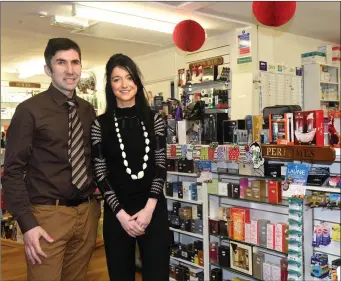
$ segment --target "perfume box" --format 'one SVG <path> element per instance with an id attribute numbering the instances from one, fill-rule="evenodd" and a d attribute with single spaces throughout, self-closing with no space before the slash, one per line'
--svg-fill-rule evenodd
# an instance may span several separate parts
<path id="1" fill-rule="evenodd" d="M 286 253 L 288 250 L 288 239 L 287 234 L 288 226 L 287 224 L 279 223 L 275 225 L 275 250 L 279 251 L 284 252 Z"/>
<path id="2" fill-rule="evenodd" d="M 179 229 L 180 227 L 180 217 L 176 215 L 172 215 L 171 218 L 171 226 L 174 228 Z"/>
<path id="3" fill-rule="evenodd" d="M 179 202 L 173 202 L 173 214 L 175 215 L 179 215 L 179 210 L 181 207 L 181 203 Z"/>
<path id="4" fill-rule="evenodd" d="M 248 178 L 241 178 L 239 182 L 240 189 L 239 193 L 240 191 L 240 198 L 244 199 L 245 197 L 245 191 L 248 187 Z"/>
<path id="5" fill-rule="evenodd" d="M 245 237 L 244 241 L 247 243 L 251 243 L 251 223 L 245 223 Z"/>
<path id="6" fill-rule="evenodd" d="M 270 203 L 277 204 L 282 202 L 282 185 L 281 181 L 277 181 L 269 180 L 268 183 L 268 202 Z"/>
<path id="7" fill-rule="evenodd" d="M 246 128 L 248 132 L 248 143 L 250 143 L 254 141 L 258 141 L 260 144 L 260 133 L 262 129 L 263 125 L 263 116 L 261 115 L 250 115 L 246 116 Z"/>
<path id="8" fill-rule="evenodd" d="M 218 264 L 218 242 L 210 242 L 210 247 L 209 245 L 210 253 L 209 252 L 210 261 L 211 263 Z"/>
<path id="9" fill-rule="evenodd" d="M 228 237 L 228 222 L 224 220 L 219 220 L 219 235 Z"/>
<path id="10" fill-rule="evenodd" d="M 266 198 L 266 192 L 265 181 L 263 180 L 254 180 L 252 181 L 251 182 L 251 187 L 253 191 L 253 194 L 254 200 L 265 200 Z"/>
<path id="11" fill-rule="evenodd" d="M 175 280 L 184 280 L 184 267 L 180 265 L 175 265 Z"/>
<path id="12" fill-rule="evenodd" d="M 195 221 L 195 233 L 203 234 L 203 220 L 198 219 L 198 220 Z"/>
<path id="13" fill-rule="evenodd" d="M 197 205 L 192 205 L 192 219 L 198 219 L 198 212 Z"/>
<path id="14" fill-rule="evenodd" d="M 198 185 L 197 183 L 196 187 L 197 191 L 197 201 L 203 201 L 203 189 L 202 185 Z"/>
<path id="15" fill-rule="evenodd" d="M 269 114 L 269 142 L 272 144 L 278 144 L 293 145 L 294 143 L 294 117 L 293 113 L 284 113 L 282 114 Z"/>
<path id="16" fill-rule="evenodd" d="M 310 145 L 320 146 L 324 146 L 324 114 L 323 110 L 314 110 L 310 111 L 300 111 L 294 112 L 295 124 L 295 144 Z"/>
<path id="17" fill-rule="evenodd" d="M 267 248 L 274 249 L 275 247 L 275 224 L 269 223 L 271 224 L 267 224 Z"/>
<path id="18" fill-rule="evenodd" d="M 279 265 L 272 264 L 271 267 L 271 280 L 282 280 L 280 279 L 281 277 L 281 269 Z"/>
<path id="19" fill-rule="evenodd" d="M 253 163 L 244 163 L 240 162 L 238 163 L 239 175 L 246 176 L 251 176 L 264 177 L 264 165 L 262 165 L 258 168 L 254 168 Z"/>
<path id="20" fill-rule="evenodd" d="M 259 239 L 259 245 L 266 247 L 267 245 L 267 224 L 271 222 L 267 220 L 258 220 L 258 224 L 259 228 L 258 227 Z"/>
<path id="21" fill-rule="evenodd" d="M 190 279 L 188 280 L 193 281 L 204 281 L 204 273 L 202 269 L 200 269 L 191 267 L 189 268 L 190 274 Z"/>
<path id="22" fill-rule="evenodd" d="M 237 208 L 233 207 L 232 209 L 231 207 L 231 219 L 233 222 L 233 238 L 237 240 L 243 241 L 245 237 L 245 232 L 244 234 L 245 228 L 245 224 L 246 222 L 250 222 L 250 211 L 249 209 Z"/>
<path id="23" fill-rule="evenodd" d="M 202 205 L 198 205 L 197 208 L 197 212 L 198 210 L 197 214 L 199 219 L 203 219 L 203 215 L 202 214 L 203 210 L 202 209 Z"/>
<path id="24" fill-rule="evenodd" d="M 179 199 L 183 199 L 184 198 L 183 195 L 183 186 L 184 185 L 180 184 L 178 186 L 178 197 Z"/>
<path id="25" fill-rule="evenodd" d="M 283 281 L 287 281 L 288 277 L 288 260 L 286 258 L 282 258 L 280 261 L 281 273 L 281 279 L 279 280 Z"/>
<path id="26" fill-rule="evenodd" d="M 259 225 L 257 220 L 251 220 L 251 243 L 257 245 L 259 244 Z"/>
<path id="27" fill-rule="evenodd" d="M 166 191 L 165 189 L 166 196 L 173 197 L 173 183 L 171 182 L 167 182 L 166 185 Z"/>
<path id="28" fill-rule="evenodd" d="M 226 246 L 219 246 L 219 265 L 226 267 L 230 267 L 230 247 Z"/>
<path id="29" fill-rule="evenodd" d="M 252 188 L 249 188 L 245 189 L 245 199 L 252 200 L 254 199 L 254 195 L 253 190 Z"/>
<path id="30" fill-rule="evenodd" d="M 223 207 L 219 207 L 219 215 L 218 213 L 219 220 L 227 221 L 230 217 L 230 208 Z"/>
<path id="31" fill-rule="evenodd" d="M 195 233 L 196 231 L 196 222 L 197 220 L 196 219 L 192 219 L 191 224 L 191 231 L 189 232 Z"/>
<path id="32" fill-rule="evenodd" d="M 237 184 L 230 183 L 230 184 L 232 188 L 232 198 L 240 198 L 240 186 Z"/>
<path id="33" fill-rule="evenodd" d="M 202 266 L 204 266 L 204 255 L 203 250 L 198 250 L 199 265 Z"/>
<path id="34" fill-rule="evenodd" d="M 191 219 L 185 219 L 187 220 L 180 219 L 180 229 L 184 231 L 191 232 L 191 221 L 192 223 Z"/>
<path id="35" fill-rule="evenodd" d="M 219 221 L 211 219 L 209 221 L 209 226 L 210 234 L 217 235 L 219 234 Z"/>
<path id="36" fill-rule="evenodd" d="M 264 262 L 263 265 L 263 279 L 261 280 L 268 281 L 273 281 L 271 271 L 271 264 L 267 262 Z"/>
<path id="37" fill-rule="evenodd" d="M 175 159 L 167 159 L 166 162 L 167 167 L 167 171 L 175 171 Z"/>
<path id="38" fill-rule="evenodd" d="M 183 199 L 187 200 L 191 200 L 190 198 L 189 185 L 185 185 L 183 182 L 182 187 Z"/>
<path id="39" fill-rule="evenodd" d="M 192 200 L 197 201 L 198 199 L 198 193 L 197 184 L 195 183 L 191 183 L 189 186 L 189 200 Z"/>
<path id="40" fill-rule="evenodd" d="M 220 268 L 213 268 L 212 270 L 211 268 L 210 275 L 210 281 L 223 281 L 222 276 L 223 276 L 222 269 Z M 178 280 L 180 279 L 175 279 Z"/>
<path id="41" fill-rule="evenodd" d="M 218 185 L 218 195 L 227 196 L 228 196 L 228 183 L 219 182 Z"/>
<path id="42" fill-rule="evenodd" d="M 190 207 L 183 207 L 179 209 L 179 215 L 181 219 L 187 220 L 192 218 L 192 208 Z"/>
<path id="43" fill-rule="evenodd" d="M 265 172 L 264 173 L 266 177 L 278 178 L 282 176 L 281 172 L 283 164 L 279 163 L 268 163 L 268 161 L 265 161 L 264 164 L 264 168 Z"/>
<path id="44" fill-rule="evenodd" d="M 258 279 L 261 280 L 263 279 L 263 264 L 265 260 L 265 256 L 264 253 L 258 253 L 258 252 L 253 254 L 253 276 Z"/>
<path id="45" fill-rule="evenodd" d="M 170 264 L 169 267 L 169 272 L 170 278 L 175 279 L 175 267 L 176 265 L 174 264 Z"/>

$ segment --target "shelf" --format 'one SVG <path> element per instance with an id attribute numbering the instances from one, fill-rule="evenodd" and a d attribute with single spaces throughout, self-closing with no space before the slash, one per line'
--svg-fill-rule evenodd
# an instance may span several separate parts
<path id="1" fill-rule="evenodd" d="M 305 186 L 306 190 L 315 191 L 327 192 L 332 193 L 341 193 L 341 188 L 335 187 L 336 188 L 331 187 L 315 186 Z"/>
<path id="2" fill-rule="evenodd" d="M 195 264 L 189 261 L 179 258 L 178 258 L 171 256 L 170 258 L 177 261 L 190 265 L 194 267 L 195 267 L 199 268 L 204 269 L 204 267 L 197 264 Z"/>
<path id="3" fill-rule="evenodd" d="M 189 200 L 177 198 L 168 196 L 165 196 L 166 199 L 177 201 L 181 202 L 194 204 L 201 205 L 204 203 L 201 201 Z"/>
<path id="4" fill-rule="evenodd" d="M 324 81 L 320 81 L 321 84 L 337 85 L 339 85 L 339 83 L 337 82 Z"/>
<path id="5" fill-rule="evenodd" d="M 338 68 L 341 66 L 330 64 L 326 64 L 322 63 L 318 65 L 330 67 Z"/>
<path id="6" fill-rule="evenodd" d="M 176 232 L 186 235 L 198 238 L 203 239 L 203 235 L 201 234 L 189 232 L 174 228 L 170 227 L 169 229 L 175 232 Z"/>
<path id="7" fill-rule="evenodd" d="M 232 82 L 230 81 L 205 81 L 205 82 L 189 84 L 184 85 L 179 88 L 187 89 L 191 88 L 194 89 L 198 89 L 206 87 L 222 86 L 226 86 Z"/>
<path id="8" fill-rule="evenodd" d="M 222 268 L 223 269 L 228 271 L 233 272 L 240 275 L 244 276 L 248 278 L 252 278 L 253 280 L 262 281 L 264 280 L 260 279 L 257 279 L 259 278 L 253 277 L 253 276 L 242 272 L 231 268 L 229 267 L 225 267 L 218 264 L 210 263 L 210 265 L 211 265 Z"/>
<path id="9" fill-rule="evenodd" d="M 185 173 L 179 172 L 167 171 L 167 174 L 173 175 L 184 176 L 193 177 L 197 177 L 199 176 L 195 173 Z"/>
<path id="10" fill-rule="evenodd" d="M 321 102 L 333 102 L 338 103 L 341 101 L 335 100 L 327 100 L 321 99 Z"/>
<path id="11" fill-rule="evenodd" d="M 247 202 L 262 204 L 270 205 L 275 206 L 281 206 L 279 207 L 285 206 L 285 207 L 289 206 L 289 204 L 288 200 L 282 200 L 282 202 L 277 204 L 273 203 L 266 202 L 268 201 L 266 200 L 255 200 L 249 199 L 235 198 L 229 197 L 225 195 L 212 194 L 210 193 L 207 195 L 220 197 L 222 198 L 226 198 L 228 199 L 240 201 Z"/>
<path id="12" fill-rule="evenodd" d="M 255 247 L 269 251 L 285 256 L 287 256 L 287 253 L 286 253 L 273 249 L 260 245 L 255 244 L 242 241 L 225 236 L 220 235 L 210 234 L 210 235 L 221 239 L 225 239 L 231 241 L 237 242 L 243 244 Z"/>
<path id="13" fill-rule="evenodd" d="M 263 179 L 270 180 L 274 180 L 281 181 L 285 180 L 285 179 L 284 175 L 283 177 L 274 177 L 260 176 L 256 176 L 244 175 L 232 173 L 218 172 L 211 172 L 219 175 L 238 176 L 236 177 L 250 178 L 248 179 L 252 178 Z"/>

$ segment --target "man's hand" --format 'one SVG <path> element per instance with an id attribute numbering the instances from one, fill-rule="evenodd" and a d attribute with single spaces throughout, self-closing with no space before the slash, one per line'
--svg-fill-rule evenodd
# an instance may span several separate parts
<path id="1" fill-rule="evenodd" d="M 27 259 L 33 263 L 31 264 L 35 264 L 36 262 L 40 264 L 42 263 L 38 255 L 42 256 L 47 259 L 47 255 L 41 249 L 39 240 L 42 237 L 47 241 L 51 243 L 54 241 L 47 233 L 44 229 L 39 226 L 37 226 L 24 233 L 23 237 Z"/>
<path id="2" fill-rule="evenodd" d="M 144 229 L 140 226 L 137 223 L 134 219 L 122 209 L 122 210 L 119 211 L 116 216 L 124 230 L 132 237 L 136 238 L 136 236 L 139 236 L 144 234 Z"/>

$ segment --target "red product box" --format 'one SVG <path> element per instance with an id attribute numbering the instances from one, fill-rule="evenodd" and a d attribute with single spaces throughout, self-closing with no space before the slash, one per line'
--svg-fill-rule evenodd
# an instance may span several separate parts
<path id="1" fill-rule="evenodd" d="M 323 110 L 312 110 L 310 111 L 300 111 L 294 112 L 295 130 L 295 144 L 309 145 L 324 146 L 324 114 Z"/>
<path id="2" fill-rule="evenodd" d="M 268 180 L 268 202 L 270 203 L 277 204 L 282 202 L 282 194 L 281 181 Z"/>
<path id="3" fill-rule="evenodd" d="M 210 260 L 211 263 L 218 264 L 218 243 L 216 242 L 211 242 L 210 245 L 210 250 L 209 254 Z"/>

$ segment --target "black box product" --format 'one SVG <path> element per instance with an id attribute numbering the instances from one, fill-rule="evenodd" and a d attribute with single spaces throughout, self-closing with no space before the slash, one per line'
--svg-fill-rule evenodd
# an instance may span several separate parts
<path id="1" fill-rule="evenodd" d="M 202 210 L 202 205 L 198 205 L 197 208 L 197 215 L 199 219 L 203 219 Z"/>
<path id="2" fill-rule="evenodd" d="M 240 188 L 239 184 L 231 184 L 232 186 L 232 198 L 240 198 Z"/>
<path id="3" fill-rule="evenodd" d="M 230 198 L 232 198 L 233 194 L 233 184 L 232 183 L 228 183 L 227 188 L 227 196 Z"/>
<path id="4" fill-rule="evenodd" d="M 190 281 L 190 269 L 189 268 L 185 266 L 184 271 L 184 281 Z"/>
<path id="5" fill-rule="evenodd" d="M 167 171 L 174 171 L 175 169 L 175 160 L 173 159 L 168 159 L 166 160 L 167 166 Z"/>
<path id="6" fill-rule="evenodd" d="M 174 215 L 171 215 L 171 226 L 174 228 L 179 229 L 180 227 L 180 217 L 176 215 L 172 214 Z"/>
<path id="7" fill-rule="evenodd" d="M 204 144 L 210 144 L 213 142 L 217 142 L 218 144 L 222 144 L 224 143 L 223 136 L 223 122 L 229 119 L 228 114 L 229 113 L 222 112 L 218 112 L 221 110 L 213 109 L 206 109 L 204 115 L 203 129 L 201 139 L 201 143 Z"/>
<path id="8" fill-rule="evenodd" d="M 203 241 L 197 240 L 195 241 L 194 242 L 194 248 L 196 252 L 200 250 L 203 250 Z"/>
<path id="9" fill-rule="evenodd" d="M 169 267 L 169 274 L 170 278 L 175 279 L 175 264 L 170 264 Z"/>
<path id="10" fill-rule="evenodd" d="M 181 203 L 179 202 L 173 202 L 173 214 L 179 216 L 179 211 L 181 207 Z"/>
<path id="11" fill-rule="evenodd" d="M 204 281 L 204 274 L 203 270 L 198 268 L 191 267 L 189 268 L 190 270 L 190 280 L 193 281 Z"/>
<path id="12" fill-rule="evenodd" d="M 218 247 L 219 255 L 219 265 L 226 267 L 230 267 L 230 247 L 226 246 L 220 246 Z"/>
<path id="13" fill-rule="evenodd" d="M 175 280 L 184 280 L 184 275 L 185 277 L 184 271 L 184 267 L 180 265 L 176 265 L 175 268 Z"/>
<path id="14" fill-rule="evenodd" d="M 203 220 L 198 219 L 198 220 L 195 221 L 195 233 L 203 234 Z"/>
<path id="15" fill-rule="evenodd" d="M 196 220 L 192 219 L 191 222 L 191 232 L 195 233 L 196 229 Z"/>
<path id="16" fill-rule="evenodd" d="M 213 268 L 215 269 L 211 269 L 210 274 L 210 281 L 223 281 L 222 276 L 222 269 L 218 268 Z"/>
<path id="17" fill-rule="evenodd" d="M 191 232 L 191 219 L 185 220 L 181 219 L 180 222 L 180 229 L 184 231 Z"/>
<path id="18" fill-rule="evenodd" d="M 171 224 L 171 223 L 172 213 L 173 215 L 172 211 L 168 211 L 168 223 Z"/>
<path id="19" fill-rule="evenodd" d="M 183 199 L 183 188 L 182 184 L 179 184 L 178 187 L 178 198 Z"/>
<path id="20" fill-rule="evenodd" d="M 167 182 L 166 185 L 166 196 L 173 197 L 173 182 Z"/>
<path id="21" fill-rule="evenodd" d="M 237 129 L 237 121 L 235 120 L 226 120 L 224 121 L 223 122 L 223 143 L 236 143 L 237 140 L 236 139 L 237 135 L 235 133 Z"/>
<path id="22" fill-rule="evenodd" d="M 223 220 L 219 220 L 219 235 L 223 236 L 228 237 L 228 222 Z"/>
<path id="23" fill-rule="evenodd" d="M 219 222 L 216 220 L 210 219 L 209 222 L 209 233 L 214 235 L 218 235 L 219 233 Z"/>
<path id="24" fill-rule="evenodd" d="M 258 253 L 258 252 L 253 254 L 253 276 L 258 279 L 262 280 L 263 276 L 263 264 L 265 260 L 265 256 L 264 253 Z"/>
<path id="25" fill-rule="evenodd" d="M 189 173 L 193 173 L 195 172 L 194 168 L 194 164 L 193 160 L 189 160 L 185 159 L 186 160 L 178 160 L 178 172 Z"/>
<path id="26" fill-rule="evenodd" d="M 195 254 L 194 247 L 193 250 L 188 250 L 188 261 L 192 262 L 193 264 L 194 262 Z"/>
<path id="27" fill-rule="evenodd" d="M 264 164 L 264 171 L 265 169 L 264 175 L 267 177 L 277 178 L 281 177 L 281 169 L 284 164 L 276 163 L 268 163 L 268 161 L 265 161 Z"/>
<path id="28" fill-rule="evenodd" d="M 307 185 L 316 186 L 322 186 L 327 179 L 328 179 L 330 175 L 330 171 L 329 167 L 311 167 L 308 173 L 307 184 Z"/>
<path id="29" fill-rule="evenodd" d="M 267 224 L 271 222 L 268 220 L 264 220 L 260 219 L 262 220 L 258 220 L 258 229 L 259 245 L 262 246 L 267 247 Z"/>
<path id="30" fill-rule="evenodd" d="M 188 260 L 188 253 L 187 246 L 183 247 L 183 248 L 180 253 L 181 256 L 180 257 L 181 259 Z"/>

